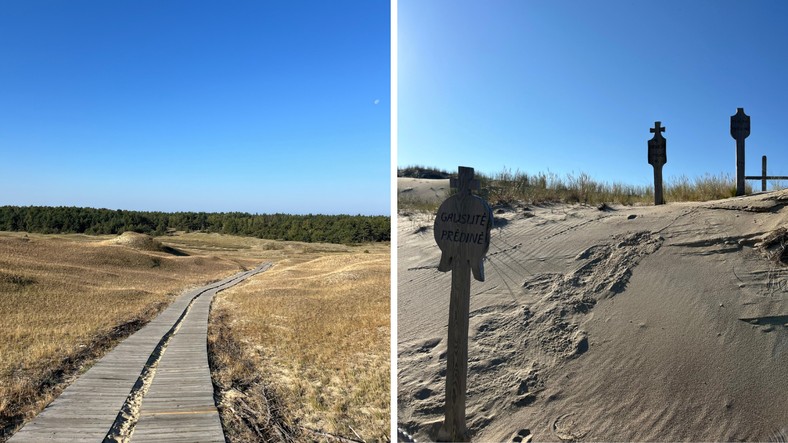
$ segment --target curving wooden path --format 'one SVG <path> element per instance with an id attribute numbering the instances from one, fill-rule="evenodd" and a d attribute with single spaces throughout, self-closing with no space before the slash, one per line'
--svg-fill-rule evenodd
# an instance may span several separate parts
<path id="1" fill-rule="evenodd" d="M 269 268 L 272 264 L 266 263 L 256 268 L 180 295 L 169 307 L 144 327 L 122 342 L 81 376 L 35 418 L 12 436 L 9 442 L 80 442 L 125 441 L 142 442 L 146 441 L 167 442 L 225 442 L 223 432 L 213 397 L 213 388 L 207 358 L 207 329 L 210 304 L 215 294 Z"/>

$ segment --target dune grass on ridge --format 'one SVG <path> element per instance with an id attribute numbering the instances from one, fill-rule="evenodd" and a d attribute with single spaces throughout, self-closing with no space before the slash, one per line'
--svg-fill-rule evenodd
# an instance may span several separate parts
<path id="1" fill-rule="evenodd" d="M 564 203 L 642 205 L 654 204 L 653 186 L 642 186 L 613 182 L 598 181 L 586 173 L 572 174 L 561 176 L 554 173 L 542 173 L 532 174 L 506 169 L 491 175 L 476 172 L 482 188 L 477 192 L 493 206 L 510 204 L 517 202 L 536 204 L 553 203 Z M 735 178 L 729 174 L 722 173 L 717 175 L 709 174 L 693 178 L 684 175 L 666 179 L 664 187 L 665 202 L 704 201 L 727 198 L 735 196 L 736 187 Z M 419 211 L 435 211 L 438 204 L 422 202 L 407 195 L 399 195 L 398 208 Z M 421 166 L 412 166 L 398 170 L 398 176 L 428 177 L 446 174 L 443 170 Z M 746 193 L 752 193 L 752 186 L 749 181 L 746 185 Z M 780 188 L 781 183 L 776 181 L 776 188 Z"/>

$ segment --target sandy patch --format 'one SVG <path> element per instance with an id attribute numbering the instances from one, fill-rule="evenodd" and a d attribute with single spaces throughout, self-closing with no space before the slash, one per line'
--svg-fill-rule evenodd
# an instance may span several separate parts
<path id="1" fill-rule="evenodd" d="M 400 177 L 397 180 L 398 201 L 410 201 L 428 203 L 440 203 L 447 197 L 450 190 L 449 179 L 425 179 Z"/>
<path id="2" fill-rule="evenodd" d="M 486 282 L 472 282 L 471 297 L 467 423 L 475 441 L 573 440 L 610 441 L 720 441 L 772 439 L 788 427 L 788 269 L 784 262 L 784 227 L 788 225 L 788 191 L 704 203 L 679 203 L 660 206 L 598 208 L 578 205 L 520 206 L 496 211 L 491 245 L 485 265 Z M 398 424 L 419 441 L 434 440 L 435 423 L 443 419 L 446 344 L 450 275 L 436 271 L 440 253 L 434 242 L 430 215 L 400 215 L 398 226 Z"/>

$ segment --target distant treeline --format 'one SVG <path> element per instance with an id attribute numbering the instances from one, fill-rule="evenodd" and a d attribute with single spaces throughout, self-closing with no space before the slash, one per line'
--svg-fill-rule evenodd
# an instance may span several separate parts
<path id="1" fill-rule="evenodd" d="M 237 212 L 225 213 L 185 212 L 167 213 L 70 207 L 12 206 L 0 206 L 0 231 L 21 231 L 50 234 L 55 233 L 118 234 L 127 231 L 132 231 L 154 235 L 161 235 L 173 230 L 190 232 L 197 231 L 255 237 L 266 239 L 309 242 L 356 243 L 390 241 L 390 218 L 385 216 L 254 214 Z"/>

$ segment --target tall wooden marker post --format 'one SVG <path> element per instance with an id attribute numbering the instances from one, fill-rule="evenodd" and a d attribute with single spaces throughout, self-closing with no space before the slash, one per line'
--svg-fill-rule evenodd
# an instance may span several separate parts
<path id="1" fill-rule="evenodd" d="M 665 131 L 666 127 L 661 127 L 661 122 L 656 120 L 654 128 L 650 128 L 650 132 L 655 134 L 653 138 L 648 141 L 648 163 L 654 167 L 654 189 L 655 205 L 659 205 L 664 204 L 662 176 L 662 167 L 667 163 L 666 148 L 666 140 L 661 133 Z"/>
<path id="2" fill-rule="evenodd" d="M 745 114 L 742 108 L 737 108 L 736 114 L 731 117 L 731 122 L 730 131 L 731 135 L 736 141 L 736 196 L 741 196 L 745 194 L 745 140 L 750 134 L 750 117 Z"/>
<path id="3" fill-rule="evenodd" d="M 469 441 L 465 418 L 468 354 L 469 309 L 471 273 L 477 281 L 484 281 L 483 260 L 488 250 L 493 217 L 491 209 L 483 199 L 472 194 L 472 189 L 479 189 L 479 182 L 474 179 L 474 169 L 460 166 L 458 172 L 458 179 L 451 179 L 451 188 L 457 188 L 458 192 L 447 199 L 439 207 L 434 226 L 434 237 L 442 252 L 438 270 L 442 272 L 452 271 L 452 276 L 449 319 L 448 327 L 445 418 L 438 435 L 438 441 Z"/>

